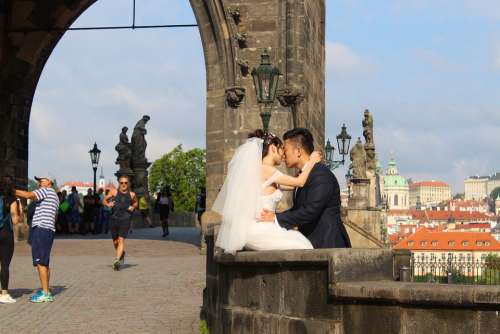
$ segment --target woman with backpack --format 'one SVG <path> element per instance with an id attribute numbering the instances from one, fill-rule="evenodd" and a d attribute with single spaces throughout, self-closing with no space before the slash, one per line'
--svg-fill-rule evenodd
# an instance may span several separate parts
<path id="1" fill-rule="evenodd" d="M 14 303 L 17 301 L 12 298 L 8 292 L 9 272 L 10 263 L 12 259 L 14 250 L 14 240 L 13 225 L 17 224 L 22 221 L 22 213 L 20 201 L 15 196 L 15 190 L 12 178 L 8 177 L 4 177 L 0 182 L 0 263 L 1 267 L 0 274 L 0 282 L 1 286 L 0 303 Z"/>
<path id="2" fill-rule="evenodd" d="M 167 187 L 160 193 L 157 199 L 157 203 L 156 204 L 160 215 L 160 219 L 162 227 L 163 232 L 162 237 L 165 237 L 169 235 L 168 219 L 169 217 L 170 211 L 174 211 L 174 204 L 172 198 L 171 190 Z"/>

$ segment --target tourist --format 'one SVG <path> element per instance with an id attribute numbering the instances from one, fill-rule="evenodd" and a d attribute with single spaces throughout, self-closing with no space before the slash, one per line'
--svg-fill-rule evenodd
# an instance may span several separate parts
<path id="1" fill-rule="evenodd" d="M 170 211 L 174 211 L 174 204 L 172 199 L 172 195 L 170 190 L 167 186 L 160 194 L 157 200 L 157 206 L 159 211 L 162 228 L 163 232 L 162 237 L 165 237 L 169 235 L 169 231 L 168 222 Z"/>
<path id="2" fill-rule="evenodd" d="M 95 229 L 96 209 L 96 199 L 94 196 L 93 190 L 89 188 L 87 191 L 87 195 L 83 197 L 84 208 L 83 209 L 83 229 L 82 234 L 90 233 L 94 233 Z"/>
<path id="3" fill-rule="evenodd" d="M 104 204 L 104 198 L 109 194 L 110 190 L 106 188 L 103 198 L 101 202 L 102 203 L 101 218 L 101 227 L 104 234 L 108 234 L 109 230 L 109 222 L 112 211 L 112 209 Z"/>
<path id="4" fill-rule="evenodd" d="M 74 185 L 71 190 L 71 194 L 68 197 L 68 201 L 70 205 L 69 216 L 68 214 L 69 224 L 69 233 L 78 233 L 80 229 L 81 222 L 80 215 L 80 209 L 82 206 L 78 192 L 76 187 Z"/>
<path id="5" fill-rule="evenodd" d="M 199 223 L 201 227 L 201 218 L 203 214 L 206 210 L 206 188 L 204 187 L 200 187 L 200 192 L 196 200 L 196 206 L 195 211 L 197 214 L 198 223 Z"/>
<path id="6" fill-rule="evenodd" d="M 103 207 L 102 202 L 104 198 L 104 190 L 103 188 L 99 188 L 99 189 L 95 196 L 95 209 L 96 213 L 95 224 L 94 234 L 100 234 L 102 231 L 102 215 Z"/>
<path id="7" fill-rule="evenodd" d="M 12 298 L 8 292 L 9 276 L 9 271 L 10 263 L 12 259 L 14 251 L 14 240 L 13 225 L 17 224 L 23 220 L 21 205 L 15 196 L 15 192 L 12 179 L 9 177 L 4 177 L 0 185 L 0 262 L 1 266 L 0 277 L 1 286 L 0 303 L 8 304 L 9 303 L 14 303 L 17 301 Z"/>
<path id="8" fill-rule="evenodd" d="M 131 226 L 132 214 L 137 208 L 138 204 L 137 198 L 135 193 L 130 191 L 129 186 L 129 178 L 125 176 L 121 176 L 119 179 L 119 186 L 118 190 L 114 189 L 110 191 L 108 195 L 104 199 L 104 204 L 112 209 L 110 224 L 111 234 L 116 254 L 113 264 L 113 269 L 117 272 L 120 268 L 120 266 L 124 264 L 125 256 L 125 241 Z"/>
<path id="9" fill-rule="evenodd" d="M 39 189 L 29 192 L 20 190 L 16 190 L 15 194 L 19 197 L 36 201 L 35 212 L 33 218 L 30 236 L 31 240 L 33 264 L 37 268 L 42 288 L 31 297 L 30 301 L 34 303 L 52 302 L 54 299 L 49 289 L 50 269 L 50 255 L 53 243 L 55 230 L 55 221 L 59 205 L 59 200 L 55 191 L 52 187 L 54 178 L 48 175 L 41 177 L 35 177 L 39 185 Z"/>
<path id="10" fill-rule="evenodd" d="M 143 223 L 146 222 L 147 224 L 150 228 L 154 227 L 150 217 L 150 210 L 149 203 L 148 199 L 146 195 L 142 196 L 139 201 L 139 208 L 141 215 Z"/>
<path id="11" fill-rule="evenodd" d="M 68 224 L 68 219 L 67 215 L 70 209 L 70 205 L 67 199 L 67 191 L 63 190 L 60 194 L 59 198 L 60 202 L 57 219 L 56 230 L 59 229 L 58 233 L 68 233 L 69 229 Z M 59 197 L 59 192 L 58 195 Z"/>

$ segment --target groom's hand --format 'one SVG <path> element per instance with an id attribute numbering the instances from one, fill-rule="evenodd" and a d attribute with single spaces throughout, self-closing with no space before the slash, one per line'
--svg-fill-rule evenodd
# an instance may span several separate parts
<path id="1" fill-rule="evenodd" d="M 275 220 L 275 214 L 273 211 L 265 209 L 263 209 L 261 213 L 259 221 L 262 222 L 274 222 Z"/>

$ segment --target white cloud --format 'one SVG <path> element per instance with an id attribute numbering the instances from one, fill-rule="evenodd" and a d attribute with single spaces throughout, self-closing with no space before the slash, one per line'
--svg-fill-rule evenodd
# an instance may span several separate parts
<path id="1" fill-rule="evenodd" d="M 378 66 L 363 57 L 357 53 L 348 46 L 344 44 L 336 42 L 326 42 L 326 64 L 327 72 L 336 75 L 349 76 L 367 74 L 372 73 L 378 69 Z"/>
<path id="2" fill-rule="evenodd" d="M 435 69 L 440 70 L 452 70 L 458 68 L 458 66 L 452 63 L 449 59 L 442 55 L 432 50 L 424 49 L 416 49 L 415 54 L 418 59 L 428 64 Z"/>

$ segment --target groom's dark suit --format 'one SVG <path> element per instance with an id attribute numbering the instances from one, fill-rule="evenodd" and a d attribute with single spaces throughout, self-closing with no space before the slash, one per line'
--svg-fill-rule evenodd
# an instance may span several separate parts
<path id="1" fill-rule="evenodd" d="M 295 193 L 293 207 L 289 210 L 276 215 L 278 221 L 280 225 L 288 229 L 298 226 L 300 232 L 306 236 L 310 241 L 314 248 L 344 248 L 351 247 L 350 240 L 346 230 L 341 220 L 340 211 L 341 202 L 340 197 L 340 190 L 338 182 L 335 176 L 325 165 L 319 163 L 314 166 L 304 187 L 298 189 Z"/>

